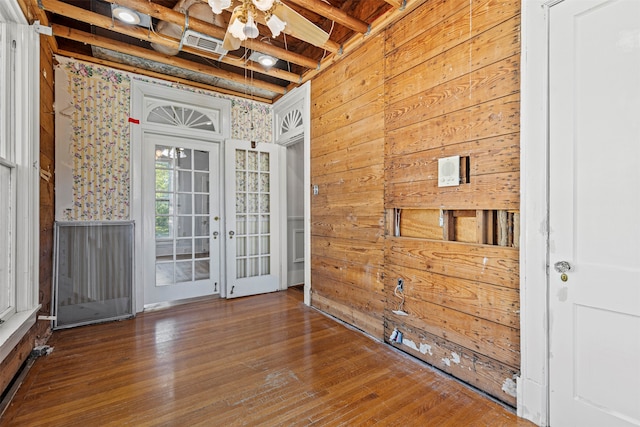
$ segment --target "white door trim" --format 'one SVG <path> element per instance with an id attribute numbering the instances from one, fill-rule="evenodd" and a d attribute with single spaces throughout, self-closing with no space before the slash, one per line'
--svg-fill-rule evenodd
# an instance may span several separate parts
<path id="1" fill-rule="evenodd" d="M 279 110 L 285 110 L 291 106 L 302 100 L 303 116 L 303 129 L 302 133 L 304 148 L 304 195 L 304 245 L 305 249 L 304 254 L 304 304 L 311 305 L 311 188 L 310 133 L 311 82 L 307 81 L 306 83 L 290 92 L 274 104 L 273 111 L 274 122 L 273 125 L 275 143 L 286 146 L 299 140 L 299 137 L 288 137 L 283 140 L 279 139 L 277 119 Z M 282 259 L 286 261 L 287 251 L 287 244 L 286 225 L 282 229 L 283 255 Z M 286 199 L 282 198 L 282 212 L 286 212 Z M 286 290 L 286 274 L 284 276 L 284 285 Z M 284 268 L 286 273 L 286 263 L 283 262 Z"/>
<path id="2" fill-rule="evenodd" d="M 549 99 L 548 94 L 549 8 L 560 1 L 522 0 L 521 21 L 522 26 L 521 65 L 521 187 L 520 302 L 521 344 L 521 374 L 518 380 L 517 415 L 542 426 L 549 425 L 549 391 L 548 302 L 548 245 L 549 179 L 548 158 L 549 142 L 548 135 L 549 123 L 548 119 Z"/>
<path id="3" fill-rule="evenodd" d="M 134 256 L 136 261 L 134 265 L 135 311 L 141 313 L 144 309 L 144 266 L 142 262 L 143 256 L 143 237 L 142 226 L 143 222 L 142 175 L 142 147 L 145 128 L 144 122 L 145 102 L 147 98 L 162 99 L 181 105 L 192 106 L 198 108 L 219 110 L 220 128 L 217 134 L 209 139 L 214 139 L 220 143 L 220 167 L 223 168 L 224 150 L 224 140 L 230 138 L 231 132 L 231 101 L 210 95 L 196 93 L 168 86 L 163 82 L 149 82 L 133 79 L 131 83 L 131 115 L 132 123 L 138 122 L 138 124 L 132 124 L 130 130 L 130 200 L 131 218 L 136 223 L 134 234 Z M 221 261 L 220 284 L 225 282 L 225 253 L 221 249 Z M 185 135 L 191 134 L 196 135 L 201 139 L 206 139 L 209 133 L 184 129 Z M 224 184 L 221 182 L 221 212 L 224 212 Z M 158 130 L 158 125 L 146 126 L 150 130 Z"/>

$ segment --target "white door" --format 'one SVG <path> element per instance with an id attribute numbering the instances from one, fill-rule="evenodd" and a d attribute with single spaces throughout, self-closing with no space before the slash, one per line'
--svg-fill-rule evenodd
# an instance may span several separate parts
<path id="1" fill-rule="evenodd" d="M 640 0 L 566 0 L 550 8 L 550 195 L 549 252 L 550 406 L 551 426 L 604 427 L 640 425 L 640 77 Z"/>
<path id="2" fill-rule="evenodd" d="M 189 138 L 146 133 L 143 139 L 143 198 L 144 282 L 144 303 L 149 304 L 216 294 L 220 292 L 220 205 L 219 182 L 220 178 L 219 157 L 219 144 Z"/>
<path id="3" fill-rule="evenodd" d="M 279 152 L 283 148 L 275 144 L 258 143 L 254 149 L 248 141 L 229 140 L 225 142 L 226 196 L 226 246 L 227 272 L 226 297 L 231 298 L 276 291 L 280 288 L 279 203 Z"/>

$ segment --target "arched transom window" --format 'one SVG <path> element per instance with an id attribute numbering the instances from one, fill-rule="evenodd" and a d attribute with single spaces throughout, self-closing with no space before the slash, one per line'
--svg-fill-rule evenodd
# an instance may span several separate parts
<path id="1" fill-rule="evenodd" d="M 215 111 L 208 112 L 206 113 L 189 107 L 185 107 L 177 105 L 161 105 L 155 107 L 150 110 L 147 116 L 147 122 L 197 130 L 208 131 L 216 133 L 220 133 L 219 124 L 219 114 Z"/>

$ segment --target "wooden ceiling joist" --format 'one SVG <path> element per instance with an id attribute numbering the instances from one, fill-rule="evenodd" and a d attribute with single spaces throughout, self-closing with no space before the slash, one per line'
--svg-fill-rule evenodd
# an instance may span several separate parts
<path id="1" fill-rule="evenodd" d="M 197 63 L 180 58 L 162 54 L 143 48 L 135 47 L 125 43 L 87 33 L 57 24 L 53 24 L 52 28 L 55 36 L 74 40 L 79 42 L 112 50 L 122 53 L 157 62 L 212 76 L 222 79 L 242 84 L 247 84 L 247 79 L 235 73 L 210 66 Z M 257 88 L 280 94 L 286 93 L 286 89 L 278 85 L 254 79 L 251 83 Z"/>
<path id="2" fill-rule="evenodd" d="M 185 14 L 180 12 L 148 1 L 140 0 L 103 0 L 109 3 L 116 3 L 139 12 L 161 20 L 184 27 L 186 20 Z M 241 43 L 244 48 L 254 49 L 277 57 L 283 60 L 310 68 L 316 68 L 318 63 L 302 55 L 279 48 L 268 43 L 265 43 L 257 39 L 249 39 Z M 190 16 L 188 20 L 188 27 L 194 31 L 214 37 L 223 40 L 225 36 L 226 29 L 217 26 Z M 322 48 L 335 53 L 339 50 L 340 46 L 336 43 L 329 40 Z"/>
<path id="3" fill-rule="evenodd" d="M 320 0 L 289 0 L 289 1 L 328 18 L 357 32 L 364 34 L 369 31 L 369 25 L 365 22 L 349 15 L 345 12 L 326 3 Z"/>
<path id="4" fill-rule="evenodd" d="M 159 36 L 145 28 L 124 24 L 114 19 L 56 0 L 39 0 L 42 7 L 47 11 L 116 32 L 134 37 L 138 39 L 166 45 L 167 36 Z M 142 13 L 153 12 L 153 17 L 164 16 L 166 21 L 180 25 L 184 25 L 186 15 L 150 2 L 143 2 L 127 0 L 117 0 L 118 4 L 137 10 Z M 314 69 L 318 68 L 318 62 L 309 58 L 253 39 L 250 48 L 272 55 L 283 60 L 297 64 L 307 68 Z M 216 26 L 190 17 L 189 24 L 190 28 L 198 32 L 219 38 L 221 31 L 224 38 L 224 30 Z M 174 48 L 179 46 L 179 41 L 175 40 Z M 134 5 L 140 8 L 144 10 L 135 9 Z M 105 0 L 109 2 L 114 2 L 114 0 Z"/>

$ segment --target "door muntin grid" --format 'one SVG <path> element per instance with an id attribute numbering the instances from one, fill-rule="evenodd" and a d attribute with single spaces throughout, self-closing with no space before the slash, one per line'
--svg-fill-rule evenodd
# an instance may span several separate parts
<path id="1" fill-rule="evenodd" d="M 235 173 L 236 251 L 236 279 L 263 276 L 271 274 L 270 262 L 271 258 L 271 249 L 270 245 L 271 233 L 270 223 L 271 217 L 271 186 L 270 153 L 253 150 L 235 149 Z"/>
<path id="2" fill-rule="evenodd" d="M 165 145 L 155 144 L 155 239 L 156 257 L 155 262 L 156 286 L 164 286 L 210 279 L 211 274 L 210 231 L 210 213 L 211 209 L 210 186 L 210 160 L 208 151 Z"/>

